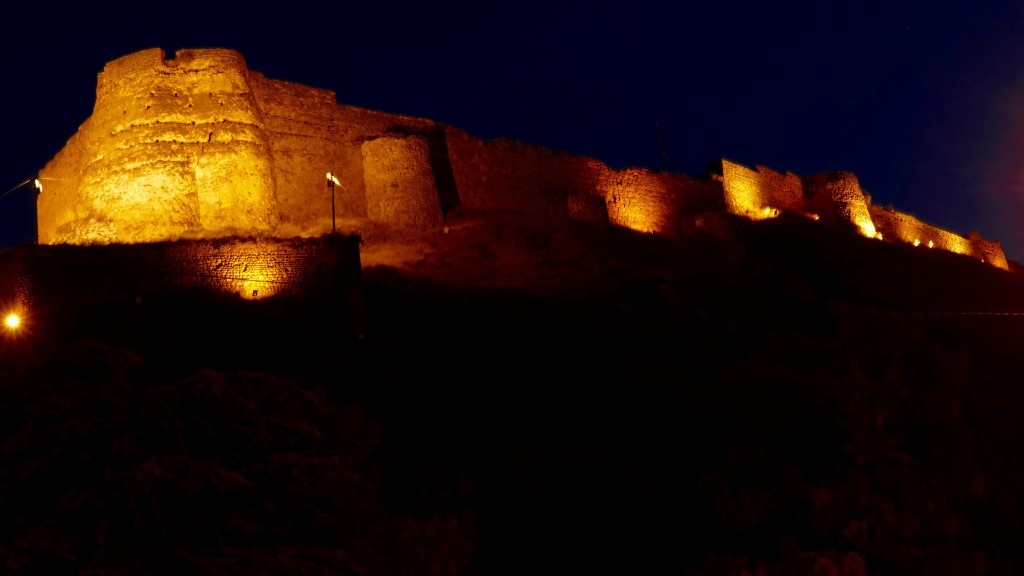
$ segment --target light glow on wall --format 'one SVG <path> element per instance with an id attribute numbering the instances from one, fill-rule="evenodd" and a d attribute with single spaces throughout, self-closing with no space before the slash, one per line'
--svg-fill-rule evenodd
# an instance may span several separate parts
<path id="1" fill-rule="evenodd" d="M 770 217 L 770 208 L 761 206 L 761 191 L 756 183 L 746 178 L 726 178 L 726 199 L 729 210 L 735 214 L 742 215 L 755 220 L 759 220 Z"/>
<path id="2" fill-rule="evenodd" d="M 869 215 L 865 213 L 862 217 L 858 217 L 854 222 L 863 237 L 882 239 L 882 233 L 877 230 Z"/>
<path id="3" fill-rule="evenodd" d="M 620 219 L 617 224 L 639 232 L 648 233 L 655 233 L 657 230 L 657 220 L 654 214 L 650 212 L 649 207 L 644 208 L 634 204 L 620 212 Z"/>
<path id="4" fill-rule="evenodd" d="M 221 282 L 223 290 L 239 294 L 242 298 L 251 300 L 267 298 L 278 293 L 283 282 L 287 280 L 285 272 L 279 264 L 277 260 L 256 244 L 240 244 L 230 251 L 230 260 L 224 263 L 221 273 Z"/>

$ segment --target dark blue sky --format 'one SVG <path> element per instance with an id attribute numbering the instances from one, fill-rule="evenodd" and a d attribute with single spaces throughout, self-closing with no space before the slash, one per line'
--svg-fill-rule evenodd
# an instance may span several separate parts
<path id="1" fill-rule="evenodd" d="M 597 158 L 613 166 L 660 166 L 656 125 L 660 125 L 664 150 L 677 170 L 694 176 L 719 156 L 805 175 L 832 170 L 853 170 L 877 204 L 889 204 L 959 233 L 975 230 L 1003 242 L 1009 258 L 1024 261 L 1024 231 L 1016 223 L 1024 209 L 1024 60 L 1024 4 L 1018 0 L 995 0 L 975 5 L 965 2 L 818 1 L 709 3 L 702 7 L 633 2 L 612 7 L 482 3 L 472 8 L 427 3 L 331 4 L 327 7 L 282 2 L 276 12 L 248 3 L 234 8 L 213 3 L 148 2 L 115 7 L 81 6 L 56 14 L 48 3 L 25 4 L 22 19 L 8 24 L 3 38 L 6 116 L 0 158 L 0 193 L 34 175 L 57 152 L 91 112 L 97 74 L 108 60 L 145 48 L 226 47 L 242 51 L 250 67 L 271 77 L 332 89 L 341 103 L 439 120 L 479 136 L 515 138 Z M 32 238 L 32 191 L 27 186 L 0 200 L 0 244 L 8 245 Z"/>

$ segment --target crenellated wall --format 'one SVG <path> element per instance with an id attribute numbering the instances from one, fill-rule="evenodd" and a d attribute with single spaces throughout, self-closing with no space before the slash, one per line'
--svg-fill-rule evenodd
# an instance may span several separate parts
<path id="1" fill-rule="evenodd" d="M 223 49 L 179 50 L 170 61 L 155 47 L 109 62 L 98 77 L 95 111 L 40 174 L 44 189 L 37 203 L 41 243 L 90 244 L 156 242 L 179 239 L 254 236 L 285 238 L 318 236 L 332 230 L 332 216 L 356 230 L 367 221 L 395 228 L 427 229 L 441 225 L 452 208 L 474 211 L 512 210 L 551 220 L 573 218 L 669 236 L 679 235 L 683 221 L 706 212 L 726 212 L 760 220 L 788 211 L 819 219 L 828 226 L 852 227 L 864 236 L 911 242 L 918 241 L 1008 267 L 1000 245 L 975 235 L 964 237 L 918 221 L 910 215 L 873 208 L 852 172 L 832 172 L 804 178 L 760 166 L 750 168 L 722 158 L 699 178 L 635 168 L 613 170 L 600 161 L 513 140 L 483 140 L 438 122 L 337 104 L 333 91 L 267 78 L 248 69 L 240 53 Z M 339 178 L 333 212 L 327 172 Z"/>

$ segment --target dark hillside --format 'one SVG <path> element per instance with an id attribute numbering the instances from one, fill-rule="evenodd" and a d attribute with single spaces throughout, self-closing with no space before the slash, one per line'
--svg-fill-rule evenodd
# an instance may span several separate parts
<path id="1" fill-rule="evenodd" d="M 575 223 L 534 222 L 515 215 L 450 214 L 448 233 L 368 238 L 363 247 L 366 324 L 361 336 L 341 329 L 330 302 L 237 301 L 192 293 L 144 303 L 113 302 L 70 314 L 56 337 L 7 339 L 2 350 L 0 477 L 0 544 L 8 572 L 279 574 L 375 573 L 499 574 L 607 571 L 685 574 L 1013 574 L 1024 564 L 1018 545 L 1024 538 L 1024 454 L 1015 439 L 1024 436 L 1018 345 L 1024 331 L 1024 313 L 1024 278 L 954 254 L 877 242 L 788 217 L 754 223 L 727 217 L 707 218 L 678 241 Z"/>

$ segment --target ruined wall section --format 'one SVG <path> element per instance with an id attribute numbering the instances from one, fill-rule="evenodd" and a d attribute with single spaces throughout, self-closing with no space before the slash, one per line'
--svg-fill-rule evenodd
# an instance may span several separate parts
<path id="1" fill-rule="evenodd" d="M 607 167 L 599 161 L 512 140 L 484 140 L 473 137 L 461 130 L 446 126 L 448 153 L 461 206 L 470 210 L 510 210 L 529 213 L 542 217 L 569 217 L 569 198 L 590 195 L 598 194 L 598 185 Z"/>
<path id="2" fill-rule="evenodd" d="M 150 49 L 108 63 L 99 76 L 94 113 L 78 132 L 86 156 L 78 187 L 73 220 L 55 225 L 48 222 L 41 228 L 57 230 L 45 238 L 46 242 L 96 243 L 122 241 L 145 242 L 192 236 L 223 236 L 272 230 L 277 223 L 278 212 L 270 151 L 259 111 L 250 91 L 244 58 L 233 50 L 180 50 L 174 60 L 165 60 L 162 49 Z M 41 174 L 44 178 L 63 169 L 50 165 Z M 60 212 L 59 208 L 49 206 L 40 213 Z"/>
<path id="3" fill-rule="evenodd" d="M 606 169 L 602 174 L 597 188 L 605 196 L 609 223 L 639 231 L 674 236 L 679 235 L 681 222 L 685 217 L 725 208 L 724 194 L 721 182 L 714 180 L 702 180 L 676 174 L 654 172 L 639 167 L 617 171 Z"/>
<path id="4" fill-rule="evenodd" d="M 430 149 L 426 137 L 419 135 L 386 135 L 364 142 L 361 147 L 364 171 L 363 176 L 367 202 L 367 213 L 370 220 L 402 228 L 424 229 L 442 224 L 443 217 L 436 180 L 430 161 Z"/>
<path id="5" fill-rule="evenodd" d="M 974 255 L 978 257 L 983 261 L 997 267 L 1005 270 L 1009 270 L 1009 265 L 1007 259 L 999 241 L 991 241 L 984 239 L 977 231 L 972 231 L 966 236 L 971 243 Z"/>
<path id="6" fill-rule="evenodd" d="M 1003 269 L 1008 269 L 1008 263 L 998 242 L 986 241 L 975 232 L 965 237 L 920 220 L 912 215 L 889 208 L 871 205 L 869 211 L 876 226 L 884 240 L 905 242 L 923 248 L 935 248 L 973 257 Z"/>
<path id="7" fill-rule="evenodd" d="M 729 212 L 753 219 L 761 219 L 778 215 L 780 210 L 807 214 L 809 207 L 800 177 L 790 172 L 780 173 L 763 166 L 757 166 L 751 169 L 723 158 L 714 168 L 713 177 L 720 180 L 723 186 L 726 206 Z"/>
<path id="8" fill-rule="evenodd" d="M 853 225 L 860 234 L 870 238 L 875 237 L 877 232 L 868 207 L 868 201 L 855 174 L 848 172 L 830 172 L 804 178 L 804 187 L 810 200 L 811 210 L 821 218 L 823 222 L 836 226 Z"/>

